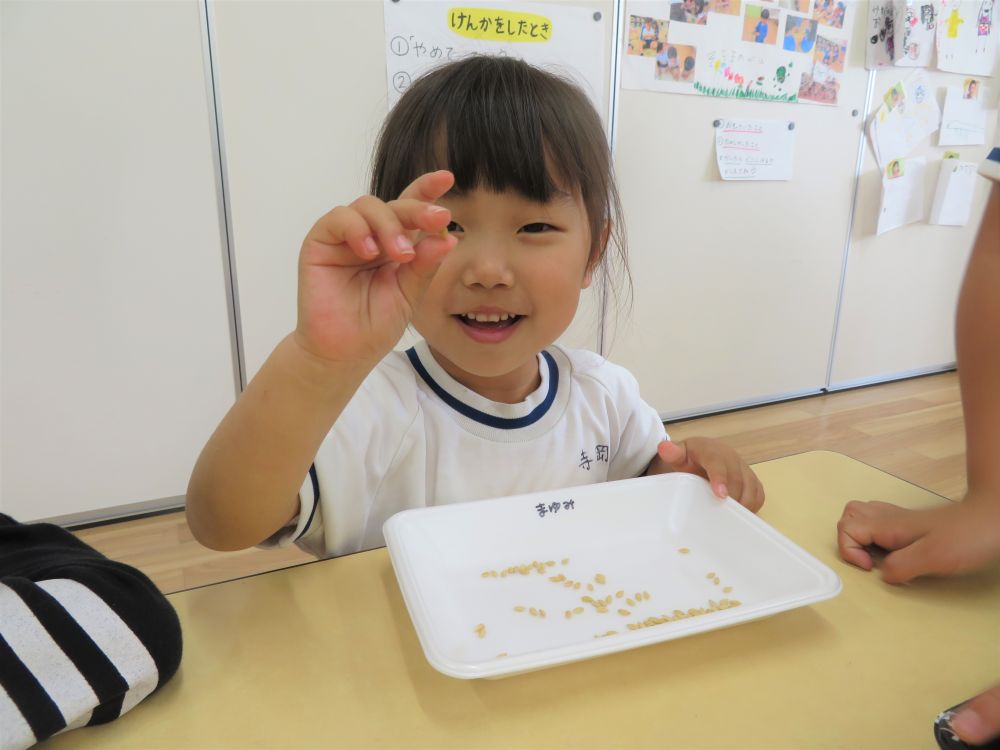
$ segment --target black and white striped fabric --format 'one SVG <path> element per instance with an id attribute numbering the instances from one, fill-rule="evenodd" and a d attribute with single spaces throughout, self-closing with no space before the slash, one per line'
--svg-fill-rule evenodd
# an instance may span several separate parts
<path id="1" fill-rule="evenodd" d="M 172 607 L 145 574 L 125 564 L 110 560 L 59 527 L 49 524 L 21 524 L 0 513 L 0 750 L 22 750 L 60 731 L 108 722 L 125 713 L 172 677 L 179 665 L 181 654 L 180 624 Z"/>

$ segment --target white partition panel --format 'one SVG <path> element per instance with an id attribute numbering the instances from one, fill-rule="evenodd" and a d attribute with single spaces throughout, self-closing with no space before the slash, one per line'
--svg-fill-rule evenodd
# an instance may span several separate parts
<path id="1" fill-rule="evenodd" d="M 963 227 L 928 225 L 924 220 L 876 236 L 881 194 L 881 175 L 871 149 L 867 147 L 858 191 L 856 217 L 830 378 L 831 388 L 840 388 L 947 368 L 955 364 L 954 321 L 957 297 L 964 269 L 984 209 L 989 181 L 978 177 L 970 223 Z M 986 145 L 938 147 L 938 133 L 931 134 L 911 155 L 927 158 L 924 190 L 928 215 L 945 150 L 957 151 L 964 161 L 980 162 L 985 156 L 995 136 L 1000 79 L 985 79 L 989 87 Z M 879 71 L 873 91 L 873 111 L 880 103 L 884 92 L 911 73 L 906 68 Z M 942 108 L 946 86 L 961 85 L 965 76 L 928 70 L 928 81 Z"/>
<path id="2" fill-rule="evenodd" d="M 2 3 L 2 438 L 1 510 L 24 521 L 45 518 L 81 519 L 119 514 L 123 506 L 149 505 L 182 495 L 198 451 L 235 396 L 234 374 L 202 38 L 201 8 L 195 0 L 152 2 L 6 2 Z"/>
<path id="3" fill-rule="evenodd" d="M 626 208 L 636 300 L 630 319 L 619 320 L 609 357 L 629 368 L 639 379 L 645 398 L 664 415 L 679 416 L 818 391 L 825 385 L 842 262 L 847 238 L 868 73 L 864 68 L 864 14 L 855 12 L 851 47 L 837 107 L 775 103 L 631 91 L 621 91 L 617 139 L 618 175 Z M 795 124 L 794 178 L 786 182 L 721 182 L 715 160 L 713 121 L 728 117 L 786 120 Z"/>
<path id="4" fill-rule="evenodd" d="M 262 0 L 258 2 L 210 2 L 220 104 L 225 137 L 226 166 L 247 376 L 251 378 L 281 338 L 293 329 L 295 322 L 296 261 L 302 238 L 316 219 L 336 205 L 348 203 L 367 191 L 368 164 L 379 127 L 388 110 L 382 0 L 352 0 L 301 2 L 294 0 Z M 570 343 L 596 347 L 598 337 L 595 295 L 587 293 Z M 612 1 L 561 3 L 592 8 L 605 14 L 607 44 L 604 50 L 594 50 L 610 63 Z"/>

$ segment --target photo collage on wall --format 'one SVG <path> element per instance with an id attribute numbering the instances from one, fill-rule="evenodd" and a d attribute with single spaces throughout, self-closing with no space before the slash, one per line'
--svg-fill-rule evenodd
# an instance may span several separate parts
<path id="1" fill-rule="evenodd" d="M 623 88 L 783 102 L 803 102 L 836 105 L 848 54 L 853 4 L 850 0 L 665 0 L 636 2 L 627 3 L 627 28 L 622 73 Z"/>

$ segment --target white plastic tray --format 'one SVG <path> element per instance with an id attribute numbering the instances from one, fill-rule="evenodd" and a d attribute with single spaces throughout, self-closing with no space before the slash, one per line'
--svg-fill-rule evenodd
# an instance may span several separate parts
<path id="1" fill-rule="evenodd" d="M 428 661 L 441 673 L 464 679 L 500 677 L 625 650 L 741 623 L 830 598 L 840 593 L 841 581 L 833 571 L 731 499 L 717 500 L 704 480 L 689 474 L 669 474 L 503 498 L 402 511 L 385 522 L 384 534 L 401 591 Z M 605 614 L 582 596 L 597 601 L 612 597 Z M 528 565 L 528 574 L 506 572 L 510 567 Z M 561 575 L 581 586 L 567 586 Z"/>

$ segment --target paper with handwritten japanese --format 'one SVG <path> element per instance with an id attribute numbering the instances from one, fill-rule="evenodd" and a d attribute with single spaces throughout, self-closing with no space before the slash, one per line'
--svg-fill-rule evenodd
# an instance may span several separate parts
<path id="1" fill-rule="evenodd" d="M 384 0 L 385 36 L 389 107 L 393 106 L 414 79 L 434 66 L 474 53 L 505 55 L 521 58 L 532 64 L 573 78 L 587 92 L 599 112 L 604 111 L 605 73 L 605 16 L 589 8 L 528 3 L 494 2 L 438 2 L 434 0 L 399 2 Z"/>
<path id="2" fill-rule="evenodd" d="M 920 221 L 924 218 L 924 179 L 926 160 L 923 156 L 906 159 L 893 159 L 882 172 L 882 195 L 877 228 L 879 235 L 909 223 Z"/>
<path id="3" fill-rule="evenodd" d="M 938 66 L 941 70 L 980 76 L 993 76 L 997 67 L 1000 12 L 997 0 L 940 0 L 936 38 Z"/>
<path id="4" fill-rule="evenodd" d="M 869 0 L 867 22 L 866 68 L 872 69 L 894 65 L 895 57 L 895 0 Z"/>
<path id="5" fill-rule="evenodd" d="M 723 180 L 790 180 L 793 172 L 794 132 L 787 121 L 720 119 L 715 130 L 716 156 L 720 174 Z"/>
<path id="6" fill-rule="evenodd" d="M 951 159 L 942 160 L 941 168 L 928 223 L 941 225 L 964 226 L 969 220 L 977 176 L 977 164 Z"/>
<path id="7" fill-rule="evenodd" d="M 623 88 L 771 101 L 836 104 L 847 56 L 854 3 L 849 0 L 664 0 L 658 2 L 633 0 L 627 4 L 622 77 Z"/>
<path id="8" fill-rule="evenodd" d="M 960 86 L 949 86 L 946 90 L 946 95 L 938 146 L 955 145 L 977 145 L 985 143 L 987 116 L 983 103 L 987 96 L 987 92 L 979 79 L 969 78 Z"/>
<path id="9" fill-rule="evenodd" d="M 881 167 L 885 167 L 891 160 L 907 156 L 919 142 L 939 128 L 941 115 L 936 99 L 929 84 L 926 71 L 919 69 L 912 72 L 904 81 L 898 81 L 881 94 L 882 103 L 869 124 L 869 135 L 876 160 Z"/>

